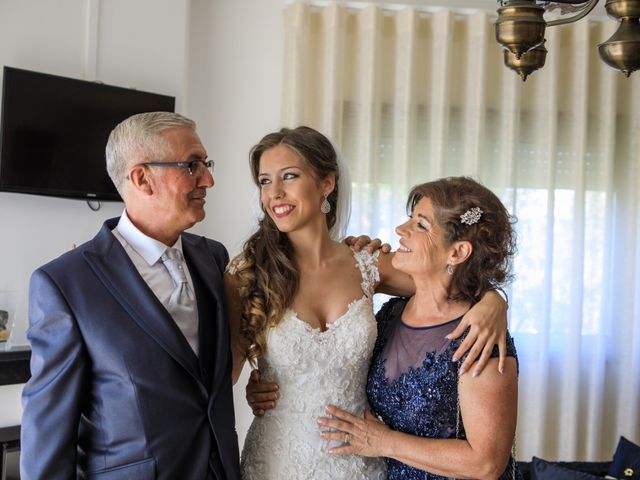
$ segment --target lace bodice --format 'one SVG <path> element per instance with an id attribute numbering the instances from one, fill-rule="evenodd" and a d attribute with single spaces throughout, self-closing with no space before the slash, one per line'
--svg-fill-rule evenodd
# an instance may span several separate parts
<path id="1" fill-rule="evenodd" d="M 372 308 L 373 289 L 379 278 L 376 262 L 377 254 L 359 252 L 354 254 L 356 265 L 361 271 L 363 296 L 350 304 L 344 314 L 327 327 L 326 331 L 315 329 L 299 318 L 293 310 L 287 310 L 280 323 L 268 332 L 266 354 L 258 362 L 264 381 L 278 383 L 280 398 L 276 408 L 267 412 L 264 417 L 255 418 L 248 432 L 242 456 L 242 473 L 244 479 L 385 479 L 383 462 L 377 459 L 335 456 L 328 453 L 328 449 L 340 444 L 322 439 L 316 420 L 325 414 L 326 405 L 331 404 L 360 415 L 367 406 L 365 388 L 370 358 L 376 338 L 376 326 Z"/>

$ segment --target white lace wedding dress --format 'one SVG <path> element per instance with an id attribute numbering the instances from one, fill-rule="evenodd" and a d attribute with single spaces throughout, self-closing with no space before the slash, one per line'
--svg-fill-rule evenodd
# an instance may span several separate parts
<path id="1" fill-rule="evenodd" d="M 330 325 L 327 331 L 321 332 L 300 319 L 294 311 L 288 310 L 279 324 L 268 333 L 267 354 L 258 361 L 263 381 L 278 383 L 280 396 L 276 408 L 267 412 L 264 416 L 255 418 L 247 434 L 242 454 L 241 468 L 243 480 L 330 480 L 386 479 L 386 471 L 383 459 L 332 455 L 327 450 L 341 443 L 322 439 L 317 421 L 319 417 L 326 416 L 325 407 L 330 403 L 359 416 L 368 407 L 365 390 L 370 359 L 377 333 L 372 303 L 373 288 L 379 277 L 376 262 L 378 252 L 372 255 L 365 251 L 353 253 L 362 274 L 363 297 L 350 303 L 347 312 Z"/>

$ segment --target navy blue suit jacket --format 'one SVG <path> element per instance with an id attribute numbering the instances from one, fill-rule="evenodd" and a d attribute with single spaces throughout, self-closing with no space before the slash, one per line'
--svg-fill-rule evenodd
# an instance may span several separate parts
<path id="1" fill-rule="evenodd" d="M 118 222 L 117 218 L 107 221 L 94 239 L 38 269 L 31 278 L 28 338 L 32 346 L 31 377 L 24 390 L 21 448 L 21 478 L 49 480 L 83 478 L 99 480 L 137 479 L 239 480 L 239 458 L 233 406 L 228 325 L 226 321 L 222 279 L 229 255 L 223 245 L 212 240 L 186 233 L 182 234 L 183 250 L 194 284 L 199 314 L 199 357 L 194 354 L 178 327 L 138 273 L 124 249 L 111 232 Z"/>

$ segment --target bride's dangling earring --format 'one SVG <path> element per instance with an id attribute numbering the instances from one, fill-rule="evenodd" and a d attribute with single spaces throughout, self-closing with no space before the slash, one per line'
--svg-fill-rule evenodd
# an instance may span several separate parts
<path id="1" fill-rule="evenodd" d="M 321 205 L 320 209 L 323 214 L 328 214 L 331 210 L 331 206 L 327 199 L 328 195 L 329 194 L 324 194 L 324 199 Z"/>

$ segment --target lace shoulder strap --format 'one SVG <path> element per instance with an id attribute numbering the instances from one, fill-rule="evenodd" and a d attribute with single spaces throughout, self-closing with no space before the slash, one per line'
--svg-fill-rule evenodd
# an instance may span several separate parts
<path id="1" fill-rule="evenodd" d="M 380 280 L 379 272 L 377 266 L 377 261 L 380 251 L 378 250 L 372 254 L 365 250 L 362 250 L 358 252 L 353 252 L 357 267 L 361 271 L 362 281 L 361 286 L 364 294 L 370 297 L 374 294 L 374 287 Z"/>

